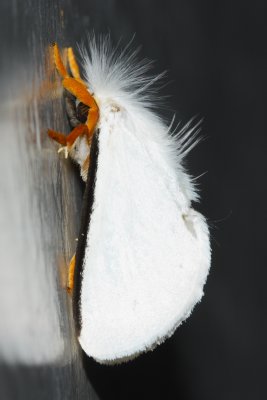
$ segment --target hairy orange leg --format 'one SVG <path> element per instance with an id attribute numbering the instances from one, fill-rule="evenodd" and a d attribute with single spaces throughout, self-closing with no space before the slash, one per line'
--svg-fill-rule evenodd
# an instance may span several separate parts
<path id="1" fill-rule="evenodd" d="M 80 136 L 84 134 L 86 134 L 88 137 L 88 129 L 87 125 L 83 124 L 81 124 L 74 128 L 66 138 L 66 141 L 68 146 L 72 146 L 76 139 Z"/>
<path id="2" fill-rule="evenodd" d="M 65 135 L 59 132 L 49 129 L 48 132 L 49 137 L 56 141 L 61 145 L 71 147 L 77 138 L 82 135 L 85 134 L 89 137 L 88 129 L 87 125 L 83 124 L 76 126 L 72 131 L 71 131 L 69 135 Z"/>
<path id="3" fill-rule="evenodd" d="M 76 78 L 67 77 L 63 79 L 63 84 L 64 88 L 74 95 L 78 99 L 83 103 L 89 107 L 89 110 L 87 119 L 86 124 L 88 128 L 89 133 L 89 137 L 91 137 L 93 133 L 99 118 L 99 109 L 97 104 L 93 96 L 89 92 L 83 84 L 75 79 Z"/>
<path id="4" fill-rule="evenodd" d="M 80 76 L 79 68 L 74 55 L 72 48 L 68 48 L 68 60 L 72 74 L 73 74 L 74 78 L 69 76 L 61 58 L 59 49 L 57 44 L 53 44 L 54 54 L 54 58 L 56 67 L 59 73 L 63 79 L 63 87 L 71 93 L 78 99 L 83 103 L 89 107 L 89 110 L 87 119 L 86 124 L 82 124 L 77 127 L 66 137 L 61 133 L 51 130 L 48 131 L 49 136 L 53 139 L 64 146 L 73 144 L 77 137 L 83 134 L 87 134 L 88 140 L 90 141 L 99 118 L 99 109 L 94 97 L 90 94 L 82 80 Z M 84 128 L 86 125 L 87 129 Z"/>
<path id="5" fill-rule="evenodd" d="M 81 124 L 73 129 L 68 136 L 56 131 L 52 130 L 48 130 L 48 134 L 51 138 L 59 143 L 64 146 L 68 145 L 71 146 L 77 138 L 81 135 L 85 134 L 89 137 L 88 127 L 84 124 Z M 65 78 L 69 77 L 61 58 L 59 49 L 56 43 L 53 47 L 54 51 L 54 58 L 56 67 L 61 76 Z M 68 48 L 68 58 L 70 65 L 71 70 L 75 77 L 80 77 L 78 65 L 77 65 L 72 49 Z"/>
<path id="6" fill-rule="evenodd" d="M 85 85 L 80 75 L 80 72 L 79 67 L 77 62 L 72 48 L 70 46 L 67 53 L 69 66 L 72 74 L 75 79 Z"/>
<path id="7" fill-rule="evenodd" d="M 66 141 L 67 137 L 62 133 L 49 129 L 48 132 L 49 137 L 61 144 L 61 145 L 66 146 Z"/>
<path id="8" fill-rule="evenodd" d="M 54 61 L 56 66 L 56 68 L 59 73 L 63 78 L 68 76 L 68 74 L 64 65 L 61 58 L 59 49 L 57 44 L 55 43 L 53 46 Z M 64 146 L 66 146 L 66 142 L 67 136 L 62 133 L 49 129 L 48 132 L 49 137 L 56 141 L 60 144 Z"/>
<path id="9" fill-rule="evenodd" d="M 68 276 L 68 280 L 67 289 L 68 293 L 71 293 L 73 289 L 74 283 L 74 276 L 76 260 L 76 254 L 74 254 L 69 264 Z"/>
<path id="10" fill-rule="evenodd" d="M 56 43 L 53 45 L 54 55 L 54 59 L 56 67 L 57 70 L 62 77 L 63 78 L 67 77 L 69 76 L 65 67 L 62 61 L 59 49 L 57 44 Z"/>

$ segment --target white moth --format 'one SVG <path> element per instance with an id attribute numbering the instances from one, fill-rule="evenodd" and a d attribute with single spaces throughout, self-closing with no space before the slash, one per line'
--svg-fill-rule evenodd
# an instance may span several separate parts
<path id="1" fill-rule="evenodd" d="M 122 52 L 112 48 L 109 38 L 89 38 L 89 53 L 82 49 L 85 88 L 92 95 L 98 107 L 99 114 L 92 140 L 88 140 L 88 135 L 82 134 L 64 148 L 80 166 L 83 179 L 87 181 L 83 208 L 80 237 L 78 243 L 74 278 L 73 307 L 79 341 L 84 351 L 100 363 L 116 363 L 132 359 L 142 352 L 152 349 L 169 337 L 190 314 L 196 303 L 201 299 L 210 264 L 210 249 L 208 228 L 204 217 L 192 208 L 191 202 L 198 199 L 192 180 L 183 167 L 184 157 L 195 144 L 195 129 L 188 124 L 178 133 L 173 132 L 153 110 L 153 84 L 159 77 L 150 77 L 145 74 L 150 65 L 145 61 L 137 61 L 137 52 L 126 49 Z M 65 83 L 67 78 L 55 54 L 57 68 L 63 77 L 63 85 L 83 103 L 81 95 Z M 70 56 L 69 60 L 72 72 L 77 81 L 81 80 Z M 87 179 L 88 157 L 90 152 L 90 165 Z M 85 125 L 90 123 L 90 108 Z M 56 141 L 62 141 L 50 134 Z"/>

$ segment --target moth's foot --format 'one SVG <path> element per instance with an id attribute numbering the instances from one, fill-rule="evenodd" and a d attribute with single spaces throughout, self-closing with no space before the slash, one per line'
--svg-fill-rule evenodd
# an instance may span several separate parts
<path id="1" fill-rule="evenodd" d="M 68 146 L 62 146 L 58 149 L 58 153 L 59 153 L 63 152 L 64 154 L 65 159 L 67 159 L 69 154 L 69 150 Z"/>

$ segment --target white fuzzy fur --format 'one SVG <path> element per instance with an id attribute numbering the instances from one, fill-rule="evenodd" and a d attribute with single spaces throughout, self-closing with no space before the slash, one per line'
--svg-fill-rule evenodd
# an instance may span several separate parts
<path id="1" fill-rule="evenodd" d="M 160 77 L 146 77 L 145 73 L 150 63 L 136 61 L 136 52 L 112 50 L 109 39 L 102 38 L 98 41 L 90 37 L 88 54 L 83 50 L 85 73 L 89 90 L 93 92 L 100 109 L 99 130 L 99 153 L 95 192 L 95 199 L 85 253 L 81 297 L 81 331 L 79 340 L 85 352 L 100 362 L 106 363 L 124 361 L 152 348 L 174 332 L 176 328 L 191 312 L 195 304 L 201 299 L 210 264 L 210 250 L 208 229 L 204 217 L 191 208 L 191 201 L 198 199 L 192 183 L 182 164 L 183 158 L 194 144 L 194 133 L 188 126 L 175 135 L 153 111 L 153 85 Z M 77 141 L 79 155 L 83 154 L 84 149 L 80 149 Z"/>

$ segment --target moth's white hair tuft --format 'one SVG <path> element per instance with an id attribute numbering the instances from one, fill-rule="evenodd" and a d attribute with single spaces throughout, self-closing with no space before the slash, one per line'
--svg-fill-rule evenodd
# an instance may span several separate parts
<path id="1" fill-rule="evenodd" d="M 174 127 L 175 116 L 168 126 L 156 113 L 154 109 L 158 107 L 159 96 L 156 94 L 166 72 L 156 75 L 148 74 L 152 67 L 153 62 L 147 59 L 139 59 L 138 55 L 141 48 L 132 49 L 132 40 L 122 50 L 119 43 L 115 48 L 109 35 L 96 36 L 92 33 L 88 38 L 88 44 L 80 46 L 80 51 L 83 61 L 84 77 L 90 91 L 96 99 L 100 107 L 100 122 L 105 113 L 103 105 L 109 103 L 109 110 L 112 105 L 118 105 L 132 116 L 133 121 L 138 121 L 138 129 L 142 131 L 150 129 L 154 134 L 155 140 L 159 140 L 161 146 L 165 147 L 171 162 L 175 163 L 181 187 L 189 201 L 197 201 L 199 197 L 196 188 L 195 182 L 185 170 L 184 163 L 185 156 L 192 150 L 199 141 L 199 133 L 201 120 L 195 123 L 193 118 L 181 128 L 181 123 Z"/>
<path id="2" fill-rule="evenodd" d="M 153 61 L 146 59 L 139 59 L 138 55 L 140 51 L 140 47 L 132 49 L 133 38 L 122 50 L 119 43 L 116 47 L 113 47 L 110 35 L 104 35 L 96 36 L 92 33 L 88 38 L 88 45 L 89 53 L 86 46 L 81 46 L 80 51 L 82 55 L 86 81 L 90 90 L 94 93 L 100 95 L 111 96 L 114 98 L 126 98 L 131 101 L 141 103 L 146 107 L 153 107 L 155 99 L 153 96 L 157 90 L 156 83 L 159 83 L 164 76 L 165 72 L 155 75 L 146 74 L 152 69 Z"/>

